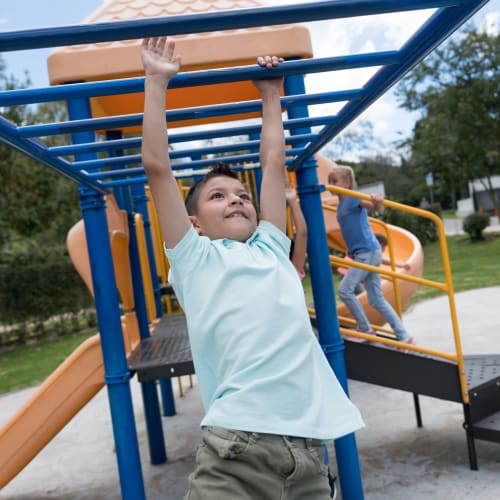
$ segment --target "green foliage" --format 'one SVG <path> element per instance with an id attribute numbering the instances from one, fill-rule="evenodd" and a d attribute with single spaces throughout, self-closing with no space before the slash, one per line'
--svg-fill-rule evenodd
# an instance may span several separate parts
<path id="1" fill-rule="evenodd" d="M 380 146 L 380 143 L 373 137 L 373 125 L 368 121 L 362 121 L 358 123 L 356 128 L 350 127 L 344 131 L 325 147 L 322 153 L 327 157 L 336 162 L 340 162 L 345 163 L 344 156 L 349 153 L 354 151 L 357 152 L 372 148 L 375 146 Z"/>
<path id="2" fill-rule="evenodd" d="M 498 263 L 498 255 L 500 255 L 500 235 L 494 235 L 490 234 L 488 240 L 471 243 L 469 239 L 463 236 L 452 236 L 446 238 L 455 292 L 487 287 L 496 286 L 500 283 L 500 267 Z M 444 283 L 444 269 L 439 242 L 435 242 L 427 245 L 424 249 L 424 271 L 423 278 Z M 440 290 L 420 285 L 412 299 L 412 303 L 438 296 L 444 294 Z"/>
<path id="3" fill-rule="evenodd" d="M 392 200 L 411 205 L 417 206 L 422 196 L 426 195 L 426 191 L 422 191 L 419 186 L 426 190 L 423 180 L 419 185 L 418 178 L 418 173 L 414 170 L 412 165 L 403 159 L 400 165 L 395 164 L 393 159 L 382 155 L 378 155 L 371 158 L 365 158 L 361 161 L 357 163 L 351 162 L 343 162 L 341 163 L 353 167 L 358 185 L 365 185 L 380 182 L 384 182 L 386 197 Z"/>
<path id="4" fill-rule="evenodd" d="M 91 296 L 73 266 L 63 247 L 59 248 L 50 247 L 39 247 L 35 243 L 0 261 L 0 316 L 2 324 L 23 323 L 31 321 L 45 319 L 68 312 L 73 312 L 92 307 L 93 303 Z"/>
<path id="5" fill-rule="evenodd" d="M 421 110 L 422 116 L 415 125 L 413 136 L 409 142 L 412 152 L 411 161 L 422 173 L 433 172 L 435 180 L 434 191 L 440 199 L 448 197 L 453 201 L 457 193 L 467 195 L 467 181 L 477 178 L 487 178 L 500 173 L 500 157 L 499 146 L 500 128 L 499 103 L 500 73 L 498 69 L 500 61 L 500 34 L 489 34 L 468 28 L 458 37 L 454 37 L 444 47 L 437 49 L 402 80 L 397 89 L 402 107 L 412 111 Z M 498 211 L 497 201 L 492 199 Z"/>
<path id="6" fill-rule="evenodd" d="M 438 240 L 438 232 L 435 223 L 429 219 L 409 214 L 405 212 L 386 209 L 378 217 L 387 223 L 401 227 L 409 231 L 415 235 L 423 246 Z M 439 216 L 441 211 L 440 206 L 435 204 L 429 207 L 428 210 Z"/>
<path id="7" fill-rule="evenodd" d="M 26 238 L 30 240 L 41 238 L 45 241 L 63 241 L 68 230 L 80 216 L 76 184 L 58 173 L 52 171 L 38 162 L 18 152 L 10 146 L 0 143 L 0 255 L 11 252 L 18 241 Z M 26 106 L 13 106 L 0 109 L 1 115 L 17 125 L 28 125 L 37 123 L 64 120 L 66 116 L 64 103 L 45 103 L 32 109 Z M 24 83 L 5 76 L 5 66 L 0 58 L 0 90 L 8 90 L 30 86 L 29 77 Z M 68 137 L 45 137 L 44 142 L 49 146 L 59 145 L 68 140 Z"/>
<path id="8" fill-rule="evenodd" d="M 0 353 L 0 373 L 2 373 L 2 377 L 0 377 L 0 394 L 30 386 L 43 381 L 72 351 L 94 332 L 68 336 L 41 344 L 26 346 L 20 346 L 13 350 L 5 351 Z"/>
<path id="9" fill-rule="evenodd" d="M 463 222 L 463 229 L 469 236 L 471 240 L 475 241 L 484 240 L 483 232 L 486 227 L 490 224 L 490 218 L 488 214 L 476 212 L 468 215 Z"/>

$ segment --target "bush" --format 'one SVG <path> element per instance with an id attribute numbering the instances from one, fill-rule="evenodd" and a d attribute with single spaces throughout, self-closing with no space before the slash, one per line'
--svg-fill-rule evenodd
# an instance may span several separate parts
<path id="1" fill-rule="evenodd" d="M 469 215 L 464 219 L 463 224 L 463 229 L 469 236 L 472 241 L 477 241 L 484 240 L 483 232 L 486 227 L 490 224 L 490 218 L 489 214 L 476 212 Z"/>
<path id="2" fill-rule="evenodd" d="M 416 236 L 422 245 L 433 242 L 438 240 L 438 232 L 436 224 L 432 220 L 410 214 L 411 213 L 388 209 L 386 208 L 379 217 L 386 223 L 401 227 L 407 230 Z M 428 210 L 440 216 L 441 212 L 441 208 L 439 204 L 434 204 L 429 206 Z"/>
<path id="3" fill-rule="evenodd" d="M 62 248 L 33 247 L 28 250 L 6 256 L 0 261 L 0 320 L 3 325 L 36 321 L 43 321 L 53 316 L 68 313 L 75 313 L 81 310 L 93 307 L 93 300 L 83 281 L 78 274 L 69 258 Z"/>

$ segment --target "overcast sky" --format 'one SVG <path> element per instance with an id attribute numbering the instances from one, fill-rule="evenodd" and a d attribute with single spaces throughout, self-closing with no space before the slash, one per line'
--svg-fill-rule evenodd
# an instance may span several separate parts
<path id="1" fill-rule="evenodd" d="M 431 14 L 431 10 L 411 12 L 307 23 L 310 30 L 315 57 L 328 57 L 375 51 L 398 49 Z M 80 0 L 76 1 L 60 0 L 18 0 L 12 1 L 2 0 L 2 7 L 0 13 L 0 32 L 33 28 L 63 26 L 77 24 L 102 4 L 103 0 Z M 408 113 L 398 108 L 393 92 L 389 91 L 361 115 L 360 120 L 367 120 L 372 123 L 375 137 L 388 145 L 395 140 L 408 136 L 418 115 Z M 24 70 L 28 70 L 35 87 L 48 86 L 46 59 L 51 49 L 32 50 L 1 54 L 7 66 L 7 74 L 13 74 L 20 80 L 24 79 Z M 356 88 L 363 84 L 377 68 L 315 74 L 306 76 L 306 87 L 309 92 L 320 92 Z M 490 0 L 473 18 L 474 23 L 479 26 L 485 23 L 497 30 L 500 22 L 500 0 Z M 260 0 L 269 4 L 280 5 L 304 3 L 304 0 Z M 330 109 L 333 113 L 338 110 L 339 105 L 332 104 Z M 312 107 L 310 111 L 312 115 L 319 113 Z"/>

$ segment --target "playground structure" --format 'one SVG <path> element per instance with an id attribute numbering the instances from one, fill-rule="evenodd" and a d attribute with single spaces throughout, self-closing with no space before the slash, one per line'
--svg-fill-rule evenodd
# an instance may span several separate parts
<path id="1" fill-rule="evenodd" d="M 413 275 L 383 269 L 384 276 L 396 279 L 408 298 L 417 285 L 429 285 L 448 292 L 457 352 L 450 354 L 409 346 L 409 354 L 370 345 L 345 342 L 345 359 L 338 321 L 330 268 L 328 241 L 336 238 L 331 214 L 322 210 L 316 153 L 339 133 L 404 74 L 483 5 L 485 1 L 356 2 L 343 0 L 281 7 L 257 7 L 249 1 L 248 8 L 224 12 L 212 12 L 164 17 L 104 22 L 113 2 L 106 3 L 86 25 L 0 34 L 0 51 L 65 45 L 51 54 L 49 65 L 53 87 L 0 92 L 0 106 L 66 99 L 70 121 L 17 127 L 0 118 L 0 140 L 78 182 L 85 230 L 80 225 L 69 237 L 70 248 L 86 249 L 85 256 L 73 257 L 81 274 L 94 292 L 100 334 L 79 351 L 46 382 L 64 405 L 77 386 L 86 393 L 75 397 L 77 403 L 64 409 L 57 421 L 49 414 L 45 421 L 53 425 L 51 432 L 40 418 L 40 449 L 103 384 L 107 384 L 117 450 L 117 459 L 123 498 L 145 498 L 128 381 L 135 371 L 142 383 L 152 463 L 160 463 L 166 460 L 155 379 L 172 376 L 175 364 L 157 364 L 158 372 L 148 378 L 138 367 L 131 367 L 129 353 L 155 339 L 149 333 L 162 315 L 160 260 L 154 246 L 154 217 L 148 208 L 144 175 L 137 152 L 141 120 L 143 79 L 140 67 L 139 38 L 167 33 L 178 37 L 179 51 L 193 58 L 184 60 L 183 70 L 171 83 L 168 116 L 170 127 L 190 125 L 196 128 L 171 133 L 171 144 L 245 135 L 247 142 L 218 146 L 198 145 L 171 153 L 179 179 L 193 177 L 213 162 L 207 155 L 226 153 L 221 159 L 243 173 L 252 171 L 259 183 L 258 136 L 261 125 L 242 121 L 257 116 L 260 108 L 249 80 L 265 75 L 253 62 L 259 53 L 278 53 L 287 59 L 275 73 L 285 75 L 283 106 L 287 113 L 287 168 L 295 173 L 301 204 L 308 224 L 310 273 L 314 297 L 314 316 L 321 343 L 329 361 L 347 391 L 346 368 L 348 377 L 463 403 L 471 467 L 477 467 L 473 438 L 499 441 L 498 432 L 484 420 L 500 410 L 494 405 L 499 357 L 463 360 L 455 314 L 450 268 L 445 266 L 446 284 L 434 284 L 420 278 L 422 257 L 411 235 L 389 227 L 393 258 L 412 262 Z M 291 23 L 430 8 L 438 8 L 428 21 L 399 49 L 388 52 L 314 59 L 306 28 Z M 306 95 L 303 74 L 369 66 L 382 66 L 361 89 Z M 338 466 L 344 498 L 363 498 L 354 437 L 347 436 L 335 442 Z M 309 117 L 308 105 L 338 101 L 347 102 L 335 116 Z M 23 433 L 12 429 L 22 421 L 17 418 L 0 431 L 1 449 L 19 446 L 6 441 Z M 71 133 L 72 144 L 48 149 L 38 137 Z M 81 370 L 84 357 L 90 360 L 89 385 L 70 374 Z M 415 208 L 413 213 L 433 219 L 440 229 L 442 248 L 447 249 L 440 219 Z M 398 345 L 382 327 L 378 343 L 391 347 Z M 57 389 L 54 383 L 62 372 L 64 380 L 74 382 L 73 388 Z M 31 440 L 24 448 L 30 448 L 15 467 L 20 468 L 35 452 Z M 150 274 L 144 277 L 144 247 L 138 239 L 145 237 Z M 221 54 L 224 47 L 230 54 L 213 61 L 204 52 Z M 83 59 L 91 60 L 93 69 L 85 73 Z M 13 469 L 2 478 L 4 484 L 17 473 Z M 110 210 L 112 192 L 120 209 Z M 474 367 L 482 369 L 483 379 L 474 378 Z M 216 126 L 223 121 L 238 122 L 234 127 Z M 411 210 L 386 200 L 386 207 Z M 200 124 L 215 124 L 210 128 L 196 127 Z M 104 46 L 94 43 L 118 41 Z"/>

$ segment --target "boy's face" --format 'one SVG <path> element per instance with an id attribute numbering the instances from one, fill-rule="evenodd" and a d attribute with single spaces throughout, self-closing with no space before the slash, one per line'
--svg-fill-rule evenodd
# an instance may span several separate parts
<path id="1" fill-rule="evenodd" d="M 255 232 L 257 224 L 257 216 L 255 208 L 252 203 L 251 195 L 246 188 L 239 180 L 224 176 L 217 176 L 208 181 L 201 190 L 197 205 L 197 215 L 190 218 L 198 234 L 206 236 L 212 240 L 226 238 L 244 242 Z"/>

